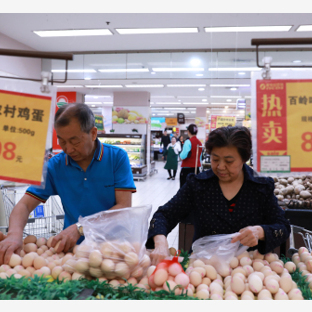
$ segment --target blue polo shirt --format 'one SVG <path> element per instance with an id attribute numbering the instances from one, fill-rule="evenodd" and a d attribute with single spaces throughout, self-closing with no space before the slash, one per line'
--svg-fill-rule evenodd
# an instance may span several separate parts
<path id="1" fill-rule="evenodd" d="M 136 192 L 135 186 L 128 156 L 124 150 L 118 147 L 103 143 L 97 139 L 97 147 L 92 160 L 85 173 L 81 168 L 71 157 L 62 152 L 51 158 L 48 162 L 48 168 L 45 188 L 29 187 L 25 193 L 44 203 L 51 195 L 59 195 L 61 199 L 65 213 L 64 228 L 78 222 L 79 215 L 83 217 L 109 209 L 116 204 L 115 191 L 125 191 Z"/>

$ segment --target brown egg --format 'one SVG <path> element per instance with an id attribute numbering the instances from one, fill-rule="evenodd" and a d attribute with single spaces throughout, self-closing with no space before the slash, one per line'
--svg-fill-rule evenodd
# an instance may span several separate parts
<path id="1" fill-rule="evenodd" d="M 52 241 L 55 236 L 51 236 L 47 241 L 46 245 L 49 249 L 51 246 Z"/>
<path id="2" fill-rule="evenodd" d="M 16 266 L 21 264 L 22 263 L 22 259 L 19 255 L 15 254 L 12 254 L 12 255 L 9 262 L 10 267 L 12 267 L 12 268 Z"/>
<path id="3" fill-rule="evenodd" d="M 26 267 L 32 266 L 34 261 L 35 257 L 34 255 L 29 253 L 30 254 L 27 254 L 23 257 L 22 262 L 23 267 L 28 268 Z"/>
<path id="4" fill-rule="evenodd" d="M 37 237 L 33 235 L 29 235 L 24 239 L 24 243 L 25 245 L 29 243 L 33 243 L 35 244 L 37 240 Z"/>

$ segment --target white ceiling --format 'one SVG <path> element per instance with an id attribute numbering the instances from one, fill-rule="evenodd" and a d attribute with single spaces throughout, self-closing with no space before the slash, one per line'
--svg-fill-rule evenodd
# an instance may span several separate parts
<path id="1" fill-rule="evenodd" d="M 86 52 L 90 55 L 75 55 L 74 62 L 70 63 L 69 68 L 79 67 L 79 59 L 82 59 L 81 66 L 87 66 L 104 61 L 104 66 L 115 68 L 137 64 L 150 70 L 147 74 L 98 75 L 91 76 L 92 80 L 83 80 L 86 76 L 74 74 L 69 75 L 68 85 L 105 84 L 109 85 L 114 84 L 165 84 L 164 88 L 153 88 L 131 89 L 131 91 L 150 91 L 152 102 L 163 101 L 169 102 L 179 100 L 193 102 L 197 102 L 200 96 L 206 97 L 208 103 L 224 103 L 226 99 L 212 99 L 210 95 L 239 96 L 250 96 L 250 88 L 239 88 L 235 92 L 227 88 L 211 88 L 210 83 L 229 83 L 250 84 L 250 72 L 246 72 L 244 77 L 232 72 L 209 72 L 207 68 L 236 67 L 255 67 L 256 53 L 249 51 L 243 52 L 239 49 L 255 49 L 251 44 L 251 38 L 308 38 L 312 36 L 311 32 L 298 32 L 294 31 L 301 25 L 312 24 L 312 14 L 272 13 L 265 14 L 251 13 L 201 13 L 106 13 L 59 13 L 55 14 L 49 13 L 1 13 L 0 18 L 0 33 L 20 42 L 38 51 L 65 52 L 79 53 Z M 114 34 L 110 36 L 42 38 L 32 32 L 36 30 L 92 29 L 107 28 Z M 228 26 L 264 26 L 287 25 L 294 26 L 287 32 L 225 33 L 204 33 L 204 27 Z M 203 77 L 197 77 L 196 73 L 178 74 L 158 73 L 152 76 L 150 72 L 152 67 L 185 66 L 185 61 L 193 55 L 202 59 L 205 72 Z M 119 35 L 115 29 L 122 28 L 163 28 L 166 27 L 197 27 L 200 32 L 192 34 Z M 297 51 L 283 53 L 274 51 L 267 54 L 273 56 L 273 64 L 284 64 L 293 65 L 292 60 L 301 59 L 304 65 L 310 65 L 312 60 L 310 51 L 301 52 Z M 61 88 L 65 91 L 74 90 L 87 94 L 112 96 L 115 89 L 111 88 L 99 89 L 84 88 Z M 173 88 L 166 87 L 169 84 L 199 84 L 206 84 L 205 91 L 199 91 L 195 87 Z M 200 50 L 208 52 L 196 52 L 170 53 L 170 51 Z M 116 51 L 118 53 L 97 55 L 89 53 Z M 124 51 L 140 51 L 140 53 L 119 54 Z M 61 69 L 64 63 L 52 63 Z M 55 79 L 64 77 L 61 75 L 55 75 Z M 124 87 L 117 90 L 130 91 Z M 215 49 L 223 49 L 223 52 L 216 52 Z M 154 51 L 154 53 L 144 53 L 144 51 Z M 158 104 L 159 107 L 171 106 Z M 209 108 L 214 106 L 209 104 Z M 264 53 L 259 56 L 263 57 Z"/>

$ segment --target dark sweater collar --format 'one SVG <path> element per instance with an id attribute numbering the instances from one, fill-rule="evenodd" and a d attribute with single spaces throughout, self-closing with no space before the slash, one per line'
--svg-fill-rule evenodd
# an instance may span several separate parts
<path id="1" fill-rule="evenodd" d="M 265 184 L 267 183 L 264 178 L 259 177 L 257 173 L 247 165 L 245 163 L 243 166 L 244 178 L 245 180 L 249 180 L 256 183 L 261 184 Z M 214 178 L 218 179 L 216 175 L 213 173 L 212 169 L 210 169 L 208 170 L 203 172 L 195 176 L 197 180 L 207 180 L 213 178 Z"/>

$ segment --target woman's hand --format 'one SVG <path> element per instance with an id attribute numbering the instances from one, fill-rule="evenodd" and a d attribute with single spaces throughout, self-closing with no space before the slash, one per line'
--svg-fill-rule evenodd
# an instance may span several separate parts
<path id="1" fill-rule="evenodd" d="M 163 235 L 156 235 L 154 238 L 155 248 L 151 254 L 150 253 L 151 263 L 152 265 L 156 265 L 164 259 L 170 255 L 169 252 L 168 243 L 166 237 Z"/>
<path id="2" fill-rule="evenodd" d="M 240 234 L 233 238 L 231 242 L 232 243 L 236 243 L 234 242 L 240 241 L 241 244 L 245 246 L 252 247 L 258 245 L 258 240 L 264 240 L 264 236 L 265 237 L 263 228 L 260 226 L 249 226 L 244 228 L 239 231 Z"/>

